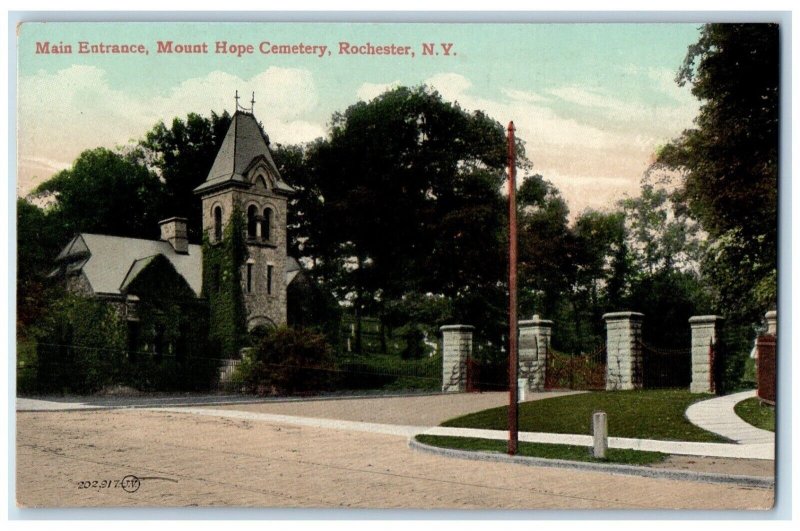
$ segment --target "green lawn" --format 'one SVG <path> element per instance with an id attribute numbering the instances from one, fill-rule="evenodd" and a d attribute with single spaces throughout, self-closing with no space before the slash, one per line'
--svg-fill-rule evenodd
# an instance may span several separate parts
<path id="1" fill-rule="evenodd" d="M 758 428 L 774 432 L 775 430 L 775 407 L 764 404 L 762 405 L 760 399 L 753 397 L 740 402 L 734 408 L 736 414 L 741 418 L 750 424 Z"/>
<path id="2" fill-rule="evenodd" d="M 337 368 L 339 372 L 340 380 L 337 385 L 339 389 L 420 390 L 433 391 L 441 390 L 441 370 L 442 360 L 441 355 L 412 359 L 403 359 L 398 355 L 368 354 L 370 355 L 353 355 L 337 360 Z"/>
<path id="3" fill-rule="evenodd" d="M 589 447 L 566 445 L 520 442 L 518 446 L 518 455 L 551 459 L 559 459 L 575 461 L 592 462 L 618 463 L 638 465 L 646 465 L 662 461 L 668 456 L 662 453 L 620 449 L 608 449 L 606 459 L 596 459 L 590 455 Z M 415 438 L 421 443 L 437 447 L 457 449 L 461 450 L 506 453 L 507 447 L 507 441 L 486 439 L 425 435 L 419 435 Z"/>
<path id="4" fill-rule="evenodd" d="M 684 412 L 691 403 L 712 397 L 704 394 L 692 394 L 685 390 L 641 390 L 637 391 L 603 391 L 558 397 L 522 403 L 519 408 L 519 431 L 579 434 L 591 434 L 591 414 L 600 409 L 608 414 L 609 435 L 621 437 L 706 442 L 730 442 L 724 438 L 693 425 L 685 417 Z M 508 429 L 507 420 L 507 407 L 497 407 L 445 421 L 442 426 L 504 430 Z"/>

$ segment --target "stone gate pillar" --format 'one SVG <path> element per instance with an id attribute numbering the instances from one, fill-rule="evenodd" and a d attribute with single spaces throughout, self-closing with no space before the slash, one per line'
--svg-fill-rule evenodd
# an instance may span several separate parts
<path id="1" fill-rule="evenodd" d="M 441 327 L 442 337 L 443 367 L 442 392 L 462 392 L 466 390 L 467 376 L 467 360 L 472 352 L 472 339 L 474 327 L 467 325 L 447 325 Z"/>
<path id="2" fill-rule="evenodd" d="M 606 390 L 620 390 L 641 389 L 643 385 L 642 332 L 643 313 L 635 312 L 615 312 L 602 315 L 606 323 L 607 335 L 607 351 Z"/>
<path id="3" fill-rule="evenodd" d="M 690 393 L 710 393 L 714 391 L 714 372 L 713 361 L 711 357 L 711 346 L 716 343 L 719 332 L 719 326 L 723 318 L 716 315 L 707 315 L 703 316 L 693 316 L 688 320 L 691 327 L 691 354 L 692 380 L 690 386 Z"/>
<path id="4" fill-rule="evenodd" d="M 766 334 L 777 336 L 777 311 L 773 310 L 766 312 L 765 318 L 767 325 L 767 329 Z"/>
<path id="5" fill-rule="evenodd" d="M 519 378 L 525 382 L 526 390 L 535 391 L 543 391 L 545 382 L 546 358 L 548 348 L 551 340 L 553 321 L 540 319 L 539 315 L 534 315 L 532 319 L 519 321 Z"/>

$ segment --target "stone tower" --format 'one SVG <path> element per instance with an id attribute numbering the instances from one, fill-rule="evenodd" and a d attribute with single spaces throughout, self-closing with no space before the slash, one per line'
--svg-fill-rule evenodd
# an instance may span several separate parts
<path id="1" fill-rule="evenodd" d="M 241 267 L 241 282 L 248 330 L 259 325 L 278 325 L 286 323 L 287 213 L 287 199 L 295 190 L 283 181 L 269 151 L 269 139 L 251 112 L 240 108 L 236 112 L 205 182 L 193 191 L 201 197 L 203 216 L 203 230 L 211 245 L 220 241 L 235 209 L 239 209 L 245 220 L 245 237 L 249 258 Z"/>

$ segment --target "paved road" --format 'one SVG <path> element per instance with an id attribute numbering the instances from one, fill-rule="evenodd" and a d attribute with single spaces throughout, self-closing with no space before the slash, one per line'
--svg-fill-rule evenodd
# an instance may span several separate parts
<path id="1" fill-rule="evenodd" d="M 156 407 L 233 405 L 310 402 L 359 398 L 386 398 L 394 395 L 383 393 L 368 392 L 360 395 L 352 393 L 323 395 L 310 398 L 288 398 L 284 397 L 274 398 L 236 394 L 232 395 L 186 394 L 155 396 L 151 395 L 135 396 L 56 396 L 20 397 L 16 398 L 16 411 L 64 411 L 96 409 Z M 419 396 L 426 396 L 432 393 L 419 393 Z M 401 396 L 414 396 L 414 394 L 405 393 Z"/>
<path id="2" fill-rule="evenodd" d="M 507 405 L 509 397 L 508 392 L 489 392 L 485 393 L 452 393 L 417 396 L 377 397 L 348 398 L 337 400 L 314 400 L 287 402 L 268 401 L 259 403 L 212 406 L 213 409 L 219 409 L 294 416 L 354 421 L 381 424 L 393 424 L 423 426 L 437 426 L 446 420 L 480 410 Z M 529 397 L 530 401 L 577 393 L 573 391 L 555 392 L 532 393 Z"/>
<path id="3" fill-rule="evenodd" d="M 451 459 L 410 451 L 404 436 L 195 415 L 164 410 L 114 409 L 89 411 L 17 413 L 17 501 L 23 506 L 179 506 L 421 508 L 602 508 L 633 509 L 656 508 L 765 509 L 772 506 L 773 490 L 616 475 L 601 472 L 573 471 Z M 117 487 L 82 487 L 84 481 L 119 480 L 130 473 L 144 479 L 134 494 Z"/>

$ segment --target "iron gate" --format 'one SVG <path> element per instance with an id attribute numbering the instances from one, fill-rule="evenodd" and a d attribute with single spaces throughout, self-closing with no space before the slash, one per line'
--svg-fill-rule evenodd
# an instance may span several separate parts
<path id="1" fill-rule="evenodd" d="M 485 361 L 479 361 L 469 356 L 466 363 L 466 392 L 473 392 L 496 391 L 508 391 L 508 365 L 504 361 L 492 363 Z"/>
<path id="2" fill-rule="evenodd" d="M 545 370 L 545 389 L 565 389 L 602 390 L 606 387 L 606 346 L 601 346 L 589 353 L 580 355 L 575 355 L 558 352 L 548 347 Z"/>
<path id="3" fill-rule="evenodd" d="M 643 385 L 645 389 L 670 388 L 689 388 L 691 381 L 691 349 L 672 349 L 652 346 L 641 342 L 640 346 L 643 358 Z"/>

